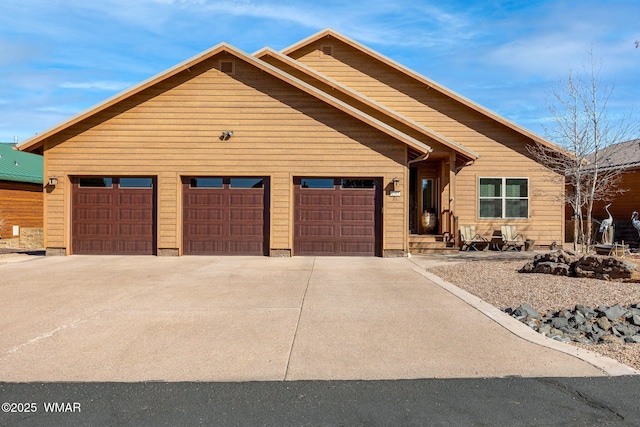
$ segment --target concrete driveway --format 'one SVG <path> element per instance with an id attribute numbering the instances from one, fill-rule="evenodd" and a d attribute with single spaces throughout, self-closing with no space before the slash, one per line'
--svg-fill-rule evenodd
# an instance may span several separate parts
<path id="1" fill-rule="evenodd" d="M 510 317 L 490 312 L 448 289 L 424 272 L 416 258 L 362 258 L 174 257 L 76 256 L 68 257 L 39 257 L 21 262 L 0 264 L 0 299 L 3 311 L 0 320 L 0 381 L 240 381 L 263 380 L 449 378 L 524 376 L 528 377 L 599 376 L 626 368 L 606 359 L 604 365 L 589 363 L 568 354 L 578 349 L 561 344 L 570 350 L 563 352 L 528 341 L 508 326 Z"/>

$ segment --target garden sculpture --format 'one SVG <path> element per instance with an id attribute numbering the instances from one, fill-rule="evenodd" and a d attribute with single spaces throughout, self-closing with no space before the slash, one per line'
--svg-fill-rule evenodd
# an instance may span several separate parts
<path id="1" fill-rule="evenodd" d="M 613 223 L 613 219 L 608 209 L 611 205 L 611 203 L 605 206 L 606 213 L 607 212 L 609 216 L 609 217 L 601 222 L 600 228 L 599 230 L 602 234 L 602 243 L 604 244 L 611 243 L 609 237 L 609 229 L 612 225 Z"/>
<path id="2" fill-rule="evenodd" d="M 636 211 L 635 210 L 632 214 L 631 219 L 633 227 L 638 231 L 639 237 L 639 241 L 640 239 L 640 224 L 639 213 Z"/>

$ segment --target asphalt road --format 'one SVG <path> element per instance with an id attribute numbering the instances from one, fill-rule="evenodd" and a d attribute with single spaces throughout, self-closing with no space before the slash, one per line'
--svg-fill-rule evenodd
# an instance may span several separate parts
<path id="1" fill-rule="evenodd" d="M 286 382 L 194 383 L 0 383 L 0 400 L 3 404 L 0 425 L 33 426 L 65 425 L 138 426 L 179 425 L 248 426 L 439 426 L 607 426 L 640 425 L 640 377 L 624 376 L 588 378 L 547 378 L 441 379 L 381 381 L 310 381 Z"/>

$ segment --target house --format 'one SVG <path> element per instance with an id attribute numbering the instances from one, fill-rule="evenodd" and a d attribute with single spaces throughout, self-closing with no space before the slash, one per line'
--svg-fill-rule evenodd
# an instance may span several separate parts
<path id="1" fill-rule="evenodd" d="M 54 181 L 45 191 L 45 234 L 47 254 L 142 254 L 175 255 L 206 254 L 403 256 L 424 246 L 431 250 L 446 250 L 447 239 L 456 240 L 458 225 L 475 225 L 478 232 L 490 236 L 504 224 L 512 224 L 540 246 L 561 242 L 564 235 L 563 186 L 557 175 L 537 163 L 526 147 L 537 142 L 553 147 L 548 141 L 338 32 L 326 29 L 280 52 L 267 48 L 250 55 L 224 42 L 87 110 L 20 144 L 21 150 L 45 155 L 45 177 Z"/>
<path id="2" fill-rule="evenodd" d="M 631 140 L 609 146 L 601 150 L 599 157 L 607 162 L 607 167 L 610 167 L 623 170 L 620 181 L 617 187 L 626 191 L 619 193 L 612 193 L 608 200 L 594 201 L 593 212 L 593 217 L 601 221 L 608 217 L 604 206 L 611 203 L 608 209 L 614 221 L 614 241 L 628 243 L 633 247 L 639 247 L 640 239 L 639 233 L 632 225 L 631 216 L 634 211 L 640 212 L 640 140 Z"/>
<path id="3" fill-rule="evenodd" d="M 19 151 L 14 148 L 14 144 L 0 143 L 0 245 L 20 246 L 20 236 L 32 242 L 26 246 L 41 246 L 41 239 L 43 223 L 43 156 L 36 155 Z M 35 234 L 37 241 L 32 241 Z"/>

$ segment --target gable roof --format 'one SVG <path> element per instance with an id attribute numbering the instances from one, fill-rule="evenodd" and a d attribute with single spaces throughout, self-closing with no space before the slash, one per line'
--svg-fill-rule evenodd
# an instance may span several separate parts
<path id="1" fill-rule="evenodd" d="M 43 157 L 38 155 L 18 151 L 14 148 L 14 144 L 6 143 L 0 143 L 0 180 L 26 183 L 43 184 Z"/>
<path id="2" fill-rule="evenodd" d="M 316 71 L 302 63 L 271 48 L 266 47 L 252 54 L 258 58 L 263 59 L 267 57 L 273 58 L 301 72 L 319 82 L 363 105 L 383 114 L 393 121 L 396 121 L 414 130 L 415 130 L 466 157 L 471 160 L 479 158 L 479 154 L 461 145 L 439 133 L 416 121 L 397 112 L 343 84 L 323 74 Z"/>
<path id="3" fill-rule="evenodd" d="M 40 148 L 46 139 L 100 112 L 149 88 L 222 52 L 230 54 L 250 64 L 336 108 L 402 142 L 421 153 L 430 153 L 432 148 L 420 141 L 357 109 L 263 61 L 240 50 L 226 43 L 221 43 L 188 59 L 124 91 L 119 93 L 88 109 L 19 144 L 17 148 L 23 151 L 34 151 Z"/>
<path id="4" fill-rule="evenodd" d="M 395 69 L 452 99 L 517 132 L 545 146 L 554 150 L 563 151 L 559 146 L 500 115 L 445 87 L 413 70 L 358 42 L 344 35 L 329 28 L 327 28 L 296 43 L 286 48 L 281 50 L 282 54 L 289 55 L 319 40 L 329 36 L 334 38 Z"/>

